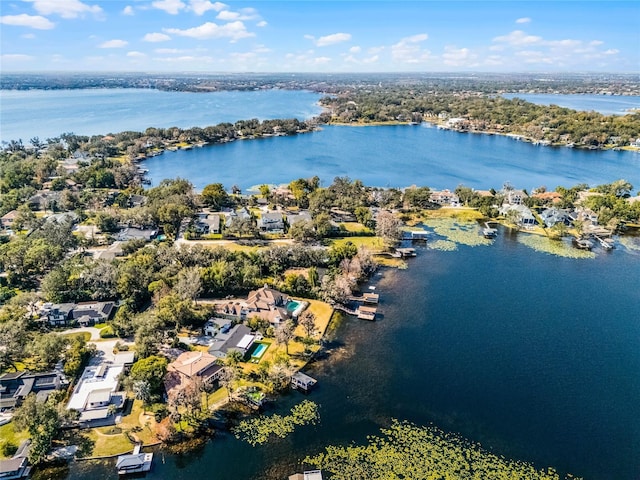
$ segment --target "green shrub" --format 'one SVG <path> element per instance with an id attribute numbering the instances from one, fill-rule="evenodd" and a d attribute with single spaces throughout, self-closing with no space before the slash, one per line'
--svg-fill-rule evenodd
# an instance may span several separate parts
<path id="1" fill-rule="evenodd" d="M 115 333 L 112 327 L 110 326 L 106 326 L 100 330 L 100 338 L 111 338 L 115 337 Z"/>

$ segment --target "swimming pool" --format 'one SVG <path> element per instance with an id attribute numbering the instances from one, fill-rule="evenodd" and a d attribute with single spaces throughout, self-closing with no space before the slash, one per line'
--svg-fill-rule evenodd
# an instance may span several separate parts
<path id="1" fill-rule="evenodd" d="M 267 349 L 269 345 L 262 343 L 258 343 L 257 346 L 251 355 L 252 358 L 256 359 L 260 359 Z"/>
<path id="2" fill-rule="evenodd" d="M 286 305 L 287 310 L 289 311 L 294 318 L 297 318 L 300 313 L 308 306 L 308 302 L 302 301 L 289 300 Z"/>

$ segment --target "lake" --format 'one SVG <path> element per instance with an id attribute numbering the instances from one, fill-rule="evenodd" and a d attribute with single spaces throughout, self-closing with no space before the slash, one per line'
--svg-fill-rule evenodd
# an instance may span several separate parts
<path id="1" fill-rule="evenodd" d="M 640 96 L 610 95 L 582 94 L 519 94 L 502 94 L 503 97 L 511 99 L 516 97 L 532 103 L 546 105 L 556 105 L 580 111 L 595 111 L 607 115 L 621 115 L 628 114 L 633 109 L 640 109 Z"/>
<path id="2" fill-rule="evenodd" d="M 42 140 L 70 132 L 80 135 L 101 135 L 129 130 L 142 131 L 149 127 L 203 127 L 221 123 L 256 118 L 261 119 L 292 118 L 307 119 L 320 113 L 321 109 L 317 104 L 321 96 L 307 91 L 273 90 L 205 92 L 201 93 L 183 92 L 169 92 L 150 89 L 71 89 L 67 90 L 0 90 L 0 140 L 5 141 L 21 139 L 25 142 L 37 135 Z"/>
<path id="3" fill-rule="evenodd" d="M 294 179 L 318 175 L 326 186 L 337 176 L 346 176 L 363 181 L 365 185 L 385 187 L 403 187 L 415 184 L 439 189 L 444 188 L 454 189 L 460 184 L 479 189 L 500 188 L 506 180 L 519 188 L 531 189 L 544 185 L 553 190 L 557 185 L 570 186 L 580 183 L 598 184 L 624 178 L 637 187 L 640 183 L 640 153 L 624 151 L 599 151 L 537 146 L 503 136 L 465 133 L 436 129 L 425 124 L 418 126 L 392 126 L 358 127 L 324 126 L 322 131 L 294 136 L 239 141 L 185 151 L 170 151 L 144 161 L 153 185 L 165 178 L 186 177 L 199 189 L 210 183 L 220 182 L 229 189 L 235 184 L 244 189 L 264 183 L 287 183 Z"/>
<path id="4" fill-rule="evenodd" d="M 319 380 L 319 388 L 307 397 L 320 405 L 321 424 L 302 427 L 289 437 L 255 448 L 223 433 L 199 449 L 179 456 L 158 452 L 149 479 L 281 480 L 301 467 L 300 460 L 330 444 L 363 443 L 393 418 L 437 426 L 470 439 L 499 454 L 533 462 L 541 468 L 550 466 L 595 480 L 637 480 L 640 476 L 640 321 L 640 240 L 631 237 L 611 253 L 598 252 L 594 259 L 570 259 L 537 252 L 523 244 L 523 234 L 513 235 L 503 229 L 491 246 L 472 247 L 460 245 L 455 253 L 421 248 L 418 257 L 410 260 L 408 271 L 385 270 L 371 280 L 382 297 L 382 318 L 373 323 L 347 318 L 337 323 L 329 339 L 328 357 L 313 364 L 308 371 Z M 187 151 L 167 152 L 144 162 L 154 182 L 182 175 L 200 188 L 213 181 L 246 189 L 257 184 L 288 182 L 295 178 L 319 175 L 327 186 L 336 175 L 358 178 L 368 185 L 401 187 L 413 184 L 452 189 L 461 183 L 474 188 L 499 188 L 506 180 L 520 188 L 609 182 L 621 177 L 640 185 L 640 155 L 629 152 L 593 151 L 535 146 L 504 137 L 444 131 L 425 126 L 331 127 L 310 134 L 236 142 Z M 304 92 L 223 92 L 212 94 L 188 94 L 147 90 L 95 91 L 74 92 L 2 92 L 2 138 L 47 137 L 69 131 L 86 134 L 173 125 L 191 126 L 257 117 L 309 116 L 317 112 L 316 95 Z M 72 463 L 65 479 L 117 479 L 113 461 Z M 25 116 L 11 135 L 6 98 L 21 93 L 37 100 L 23 104 Z M 268 411 L 283 413 L 306 397 L 294 392 L 279 399 Z M 64 102 L 48 107 L 68 94 L 80 111 L 65 112 Z M 182 111 L 185 95 L 199 102 L 189 114 Z M 230 103 L 201 108 L 206 101 L 227 96 Z M 121 102 L 110 111 L 112 92 Z M 145 106 L 132 109 L 138 95 Z"/>
<path id="5" fill-rule="evenodd" d="M 307 372 L 319 380 L 319 387 L 307 397 L 295 392 L 279 399 L 268 411 L 283 413 L 305 397 L 320 404 L 321 423 L 316 426 L 301 427 L 291 436 L 254 448 L 224 433 L 194 452 L 182 455 L 158 454 L 149 479 L 281 480 L 302 468 L 298 461 L 330 444 L 363 443 L 393 418 L 437 426 L 481 443 L 486 448 L 506 456 L 530 461 L 540 468 L 551 466 L 593 480 L 636 480 L 640 474 L 640 416 L 637 411 L 640 400 L 640 240 L 629 250 L 621 246 L 610 254 L 599 252 L 595 259 L 570 259 L 534 252 L 503 229 L 492 245 L 477 247 L 460 246 L 454 253 L 419 248 L 418 257 L 410 260 L 408 271 L 389 270 L 375 276 L 372 282 L 381 296 L 382 318 L 373 323 L 350 318 L 340 321 L 331 338 L 328 358 L 315 363 Z M 112 462 L 74 463 L 68 478 L 117 478 Z"/>

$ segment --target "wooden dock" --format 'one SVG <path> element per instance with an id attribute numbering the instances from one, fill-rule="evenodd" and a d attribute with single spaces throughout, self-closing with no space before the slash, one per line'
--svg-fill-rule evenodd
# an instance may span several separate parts
<path id="1" fill-rule="evenodd" d="M 368 307 L 363 305 L 358 308 L 357 313 L 357 318 L 371 321 L 375 320 L 375 319 L 377 312 L 377 307 Z"/>

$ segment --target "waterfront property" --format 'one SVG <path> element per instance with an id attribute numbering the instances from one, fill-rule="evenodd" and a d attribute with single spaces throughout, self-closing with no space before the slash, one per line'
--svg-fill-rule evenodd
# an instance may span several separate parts
<path id="1" fill-rule="evenodd" d="M 141 453 L 141 445 L 137 444 L 134 449 L 132 454 L 118 456 L 116 464 L 116 469 L 119 475 L 124 475 L 138 473 L 142 473 L 150 471 L 151 469 L 153 458 L 153 453 Z"/>
<path id="2" fill-rule="evenodd" d="M 264 287 L 250 292 L 245 301 L 233 301 L 216 304 L 215 309 L 216 315 L 238 321 L 243 321 L 251 318 L 258 317 L 267 320 L 271 325 L 275 326 L 286 320 L 297 317 L 308 304 L 305 302 L 297 302 L 292 300 L 286 295 L 265 285 Z"/>
<path id="3" fill-rule="evenodd" d="M 119 390 L 121 377 L 126 368 L 133 362 L 133 352 L 125 352 L 107 360 L 103 360 L 99 363 L 86 367 L 74 389 L 67 405 L 67 409 L 80 411 L 79 424 L 86 427 L 115 424 L 116 420 L 115 412 L 123 407 L 126 399 L 125 392 Z"/>
<path id="4" fill-rule="evenodd" d="M 250 328 L 242 324 L 237 324 L 226 333 L 219 332 L 214 338 L 214 342 L 208 350 L 211 355 L 219 358 L 223 358 L 231 351 L 238 351 L 244 356 L 245 356 L 255 341 L 256 337 L 252 332 Z"/>
<path id="5" fill-rule="evenodd" d="M 30 440 L 24 440 L 11 459 L 4 460 L 0 460 L 0 480 L 19 480 L 28 478 L 32 467 L 28 465 L 28 455 L 31 442 Z"/>
<path id="6" fill-rule="evenodd" d="M 320 470 L 314 470 L 310 471 L 306 471 L 301 474 L 299 473 L 288 476 L 288 480 L 323 480 L 322 471 Z"/>
<path id="7" fill-rule="evenodd" d="M 167 367 L 167 373 L 164 380 L 165 388 L 169 397 L 175 396 L 179 392 L 184 389 L 199 383 L 206 384 L 211 384 L 217 380 L 222 370 L 222 366 L 218 364 L 218 357 L 212 355 L 208 353 L 199 351 L 189 351 L 181 354 L 172 362 Z"/>
<path id="8" fill-rule="evenodd" d="M 301 372 L 297 372 L 292 375 L 291 380 L 291 384 L 292 388 L 296 389 L 300 389 L 306 392 L 310 391 L 316 384 L 317 380 Z"/>

